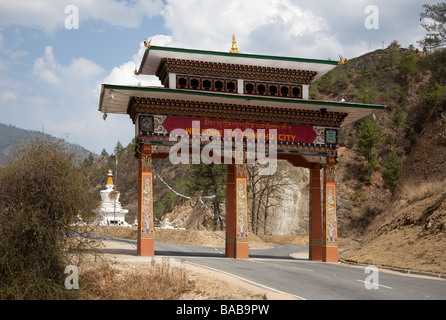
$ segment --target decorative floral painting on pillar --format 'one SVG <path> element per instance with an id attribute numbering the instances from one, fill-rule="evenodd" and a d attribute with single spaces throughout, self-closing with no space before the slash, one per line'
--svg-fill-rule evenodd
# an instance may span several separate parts
<path id="1" fill-rule="evenodd" d="M 153 227 L 153 209 L 152 186 L 152 173 L 145 173 L 142 178 L 143 180 L 142 206 L 142 229 L 141 233 L 150 235 L 154 234 Z"/>
<path id="2" fill-rule="evenodd" d="M 247 212 L 247 208 L 246 185 L 246 179 L 241 179 L 237 181 L 237 238 L 245 239 L 248 238 L 248 233 Z"/>
<path id="3" fill-rule="evenodd" d="M 326 219 L 326 242 L 337 242 L 337 228 L 336 205 L 336 200 L 335 185 L 328 185 L 326 188 L 326 200 L 327 204 Z"/>

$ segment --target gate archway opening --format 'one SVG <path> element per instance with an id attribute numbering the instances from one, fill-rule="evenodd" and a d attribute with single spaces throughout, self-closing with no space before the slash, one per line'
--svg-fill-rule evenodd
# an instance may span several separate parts
<path id="1" fill-rule="evenodd" d="M 151 46 L 147 42 L 144 56 L 137 74 L 157 75 L 164 87 L 150 87 L 102 84 L 99 110 L 103 113 L 128 114 L 135 125 L 136 154 L 139 162 L 138 187 L 138 230 L 137 255 L 153 257 L 155 234 L 153 219 L 153 187 L 152 158 L 167 158 L 174 163 L 189 161 L 189 155 L 201 156 L 204 152 L 208 157 L 227 166 L 226 192 L 226 258 L 249 259 L 246 163 L 260 158 L 272 166 L 277 159 L 286 160 L 294 166 L 307 168 L 310 172 L 309 209 L 309 259 L 330 262 L 338 262 L 335 175 L 339 128 L 379 110 L 383 110 L 384 106 L 309 100 L 309 87 L 312 82 L 337 66 L 337 62 L 332 61 L 233 53 Z"/>

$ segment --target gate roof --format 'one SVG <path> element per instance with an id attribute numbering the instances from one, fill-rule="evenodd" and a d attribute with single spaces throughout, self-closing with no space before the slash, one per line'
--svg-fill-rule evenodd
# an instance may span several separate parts
<path id="1" fill-rule="evenodd" d="M 309 59 L 286 57 L 262 55 L 253 54 L 221 52 L 198 50 L 176 48 L 170 47 L 148 46 L 144 55 L 138 73 L 145 75 L 155 75 L 157 71 L 162 59 L 169 58 L 184 60 L 197 61 L 248 66 L 287 69 L 308 71 L 312 71 L 317 73 L 313 80 L 314 81 L 337 66 L 339 62 L 328 60 Z"/>
<path id="2" fill-rule="evenodd" d="M 349 124 L 377 111 L 385 109 L 382 105 L 361 104 L 355 103 L 322 101 L 287 98 L 244 95 L 176 89 L 169 89 L 161 87 L 150 87 L 124 86 L 103 84 L 100 99 L 99 109 L 102 113 L 119 114 L 129 114 L 128 110 L 129 104 L 132 98 L 145 98 L 167 100 L 174 100 L 188 102 L 200 102 L 253 107 L 278 108 L 293 110 L 302 110 L 319 111 L 323 110 L 329 112 L 342 113 L 346 115 L 342 125 Z M 234 112 L 234 119 L 238 119 L 239 115 Z M 264 119 L 267 121 L 273 121 L 273 119 Z"/>

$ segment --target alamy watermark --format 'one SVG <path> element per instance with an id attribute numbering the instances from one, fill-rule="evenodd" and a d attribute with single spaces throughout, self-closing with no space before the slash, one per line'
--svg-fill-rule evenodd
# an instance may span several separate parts
<path id="1" fill-rule="evenodd" d="M 79 10 L 77 6 L 73 5 L 69 5 L 65 7 L 65 11 L 63 12 L 68 15 L 65 19 L 64 24 L 65 22 L 65 27 L 67 30 L 78 29 L 79 29 Z"/>
<path id="2" fill-rule="evenodd" d="M 366 278 L 364 282 L 365 288 L 369 290 L 374 289 L 379 289 L 379 271 L 377 267 L 372 265 L 370 265 L 366 267 L 364 272 L 367 274 L 369 274 Z"/>
<path id="3" fill-rule="evenodd" d="M 369 5 L 365 8 L 364 13 L 368 15 L 364 21 L 364 24 L 365 28 L 369 30 L 374 29 L 379 29 L 379 10 L 377 6 L 373 5 Z"/>
<path id="4" fill-rule="evenodd" d="M 64 285 L 67 290 L 78 290 L 79 288 L 79 272 L 77 267 L 73 265 L 70 265 L 66 267 L 64 272 L 65 274 L 69 274 L 65 279 Z"/>
<path id="5" fill-rule="evenodd" d="M 201 160 L 205 164 L 222 164 L 222 158 L 224 164 L 232 164 L 235 158 L 235 164 L 252 164 L 257 163 L 268 166 L 260 168 L 259 175 L 273 175 L 277 169 L 277 129 L 270 129 L 268 133 L 263 129 L 259 129 L 255 133 L 253 129 L 247 129 L 242 132 L 241 129 L 227 129 L 223 130 L 223 151 L 222 148 L 222 138 L 219 131 L 215 129 L 206 129 L 200 131 L 200 121 L 193 121 L 190 134 L 192 135 L 192 157 L 190 157 L 190 136 L 186 129 L 174 129 L 169 136 L 169 140 L 178 142 L 170 149 L 169 158 L 172 164 L 190 164 L 190 159 L 192 159 L 192 164 L 200 164 Z M 266 143 L 267 139 L 269 141 L 267 152 Z M 203 141 L 206 145 L 200 146 Z"/>

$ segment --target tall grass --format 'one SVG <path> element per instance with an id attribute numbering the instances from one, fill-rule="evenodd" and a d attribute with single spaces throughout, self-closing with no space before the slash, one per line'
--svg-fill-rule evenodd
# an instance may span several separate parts
<path id="1" fill-rule="evenodd" d="M 183 267 L 172 267 L 167 258 L 163 258 L 161 262 L 157 262 L 153 258 L 149 264 L 142 264 L 137 269 L 128 266 L 124 268 L 108 263 L 102 264 L 98 267 L 94 267 L 81 271 L 79 278 L 79 298 L 82 300 L 179 300 L 183 294 L 193 289 L 193 284 L 188 282 L 187 277 L 187 273 Z"/>

